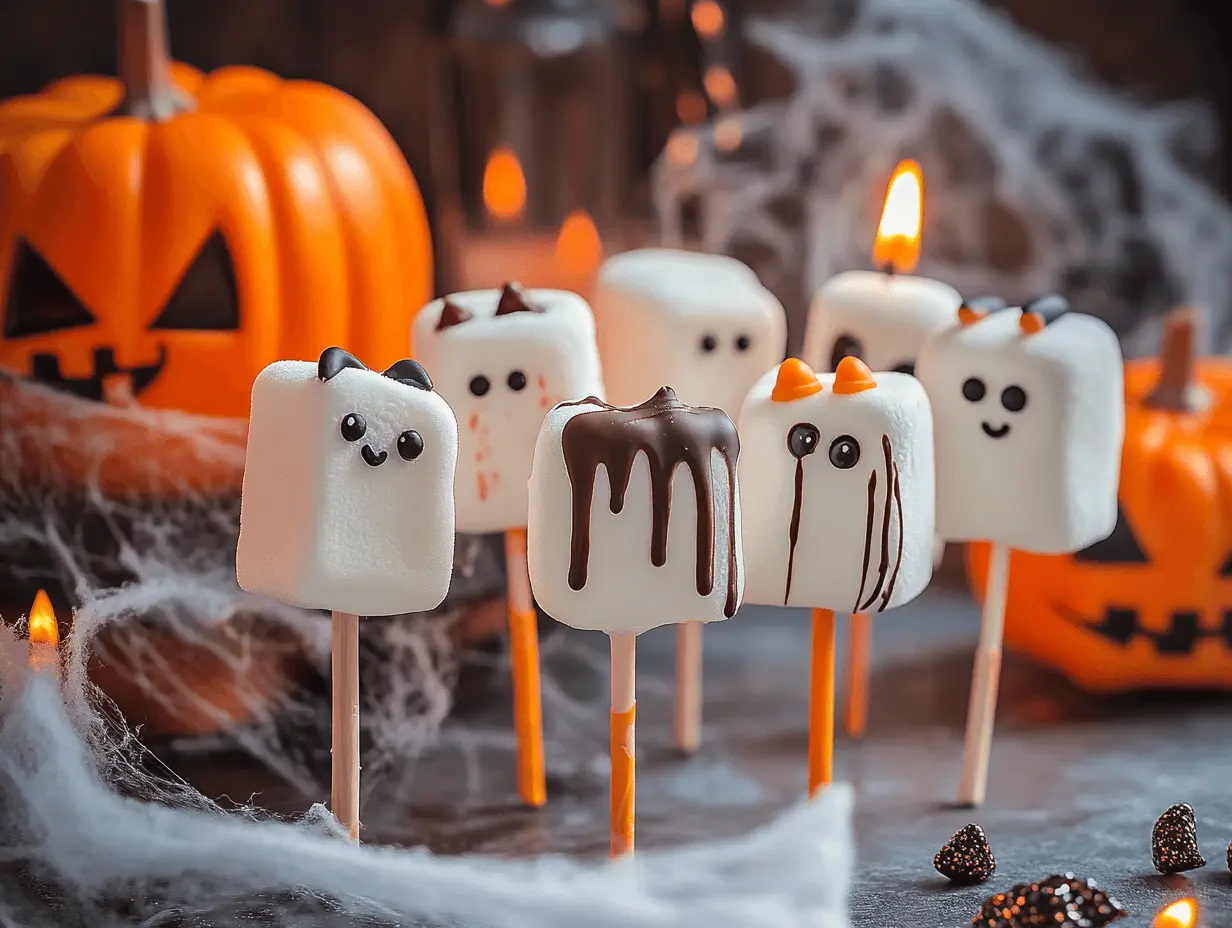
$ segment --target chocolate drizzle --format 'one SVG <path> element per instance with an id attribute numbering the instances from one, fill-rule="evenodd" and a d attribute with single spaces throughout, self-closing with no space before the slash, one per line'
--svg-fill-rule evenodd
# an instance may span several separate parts
<path id="1" fill-rule="evenodd" d="M 881 537 L 881 555 L 877 582 L 867 600 L 857 605 L 854 612 L 863 612 L 882 592 L 889 566 L 889 535 L 892 515 L 891 504 L 894 482 L 890 478 L 894 465 L 892 457 L 892 448 L 888 435 L 883 435 L 883 449 L 886 467 L 886 492 Z M 870 512 L 872 507 L 870 502 Z"/>
<path id="2" fill-rule="evenodd" d="M 544 312 L 543 308 L 529 301 L 523 288 L 515 282 L 507 282 L 502 288 L 494 316 L 501 316 L 519 312 L 529 312 L 540 313 Z"/>
<path id="3" fill-rule="evenodd" d="M 891 598 L 901 566 L 904 541 L 903 518 L 902 500 L 901 496 L 898 465 L 894 464 L 893 494 L 899 525 L 898 544 L 895 565 L 884 594 L 878 612 L 884 611 Z"/>
<path id="4" fill-rule="evenodd" d="M 595 405 L 598 409 L 576 415 L 567 422 L 562 433 L 562 451 L 572 490 L 572 515 L 569 587 L 577 592 L 587 583 L 591 540 L 591 511 L 598 466 L 604 466 L 610 483 L 610 512 L 622 512 L 637 455 L 644 452 L 650 469 L 652 520 L 650 559 L 656 568 L 666 564 L 673 475 L 678 464 L 689 467 L 695 492 L 697 513 L 696 561 L 696 591 L 704 597 L 714 590 L 715 524 L 712 455 L 716 451 L 724 457 L 728 478 L 728 569 L 724 616 L 734 616 L 739 604 L 739 562 L 737 557 L 735 480 L 740 441 L 735 426 L 722 410 L 681 404 L 671 387 L 663 387 L 648 401 L 632 408 L 615 407 L 593 397 L 566 405 Z"/>
<path id="5" fill-rule="evenodd" d="M 875 517 L 875 497 L 877 477 L 875 467 L 870 473 L 867 492 L 866 521 L 866 534 L 862 564 L 861 584 L 856 599 L 857 606 L 862 599 L 866 585 L 871 553 L 872 534 Z"/>
<path id="6" fill-rule="evenodd" d="M 783 604 L 787 605 L 789 600 L 794 570 L 794 559 L 798 541 L 803 499 L 803 456 L 796 460 L 793 509 L 789 529 L 790 548 Z"/>
<path id="7" fill-rule="evenodd" d="M 435 331 L 441 331 L 470 321 L 473 317 L 469 311 L 446 298 L 440 316 L 435 327 Z"/>

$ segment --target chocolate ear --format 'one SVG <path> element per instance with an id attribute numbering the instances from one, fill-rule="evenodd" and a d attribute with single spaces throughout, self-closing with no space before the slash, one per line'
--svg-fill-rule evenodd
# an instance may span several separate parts
<path id="1" fill-rule="evenodd" d="M 520 312 L 533 312 L 540 313 L 544 311 L 542 308 L 528 301 L 525 292 L 521 286 L 515 282 L 508 282 L 503 287 L 499 299 L 495 315 L 500 316 Z"/>
<path id="2" fill-rule="evenodd" d="M 435 327 L 436 331 L 441 331 L 465 323 L 473 318 L 472 314 L 447 298 L 442 308 L 441 314 Z"/>
<path id="3" fill-rule="evenodd" d="M 427 372 L 419 362 L 403 358 L 383 372 L 383 376 L 393 379 L 405 385 L 429 391 L 433 390 L 433 385 L 430 377 Z"/>
<path id="4" fill-rule="evenodd" d="M 327 382 L 345 369 L 369 370 L 362 362 L 343 349 L 336 347 L 329 347 L 321 354 L 318 364 L 318 376 L 321 381 Z"/>

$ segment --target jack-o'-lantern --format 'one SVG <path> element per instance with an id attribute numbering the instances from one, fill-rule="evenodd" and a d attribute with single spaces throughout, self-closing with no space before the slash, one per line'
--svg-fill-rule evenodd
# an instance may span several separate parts
<path id="1" fill-rule="evenodd" d="M 1232 364 L 1219 359 L 1194 360 L 1197 314 L 1179 310 L 1167 320 L 1162 358 L 1130 361 L 1125 369 L 1126 431 L 1120 480 L 1118 521 L 1112 536 L 1068 557 L 1012 553 L 1006 617 L 1006 645 L 1057 669 L 1078 684 L 1095 691 L 1232 688 Z M 988 561 L 987 544 L 968 546 L 968 570 L 977 594 L 982 596 Z"/>
<path id="2" fill-rule="evenodd" d="M 406 162 L 378 120 L 353 98 L 322 84 L 283 80 L 255 68 L 231 67 L 206 75 L 168 59 L 163 0 L 129 0 L 121 5 L 120 79 L 75 76 L 54 83 L 41 93 L 0 103 L 0 367 L 90 399 L 137 400 L 144 405 L 222 416 L 246 416 L 252 380 L 263 366 L 279 358 L 314 358 L 329 344 L 343 344 L 379 368 L 405 356 L 412 313 L 431 296 L 431 249 L 424 207 Z"/>

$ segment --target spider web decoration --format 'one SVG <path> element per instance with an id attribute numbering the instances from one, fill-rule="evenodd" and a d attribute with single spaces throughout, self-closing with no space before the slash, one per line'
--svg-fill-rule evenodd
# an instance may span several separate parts
<path id="1" fill-rule="evenodd" d="M 749 22 L 748 37 L 795 72 L 795 96 L 743 112 L 739 145 L 709 126 L 679 130 L 654 168 L 654 199 L 668 243 L 680 243 L 689 231 L 682 216 L 695 215 L 702 246 L 745 258 L 786 302 L 800 310 L 817 285 L 844 268 L 867 267 L 887 180 L 901 157 L 919 160 L 926 180 L 921 273 L 950 282 L 966 294 L 996 293 L 1018 301 L 1056 288 L 1068 294 L 1077 309 L 1105 318 L 1125 339 L 1128 354 L 1143 353 L 1156 343 L 1161 315 L 1179 303 L 1202 305 L 1212 313 L 1205 348 L 1232 349 L 1232 210 L 1202 174 L 1217 145 L 1215 120 L 1198 104 L 1140 105 L 1114 94 L 1083 74 L 1067 57 L 972 0 L 856 0 L 826 6 L 805 20 Z"/>

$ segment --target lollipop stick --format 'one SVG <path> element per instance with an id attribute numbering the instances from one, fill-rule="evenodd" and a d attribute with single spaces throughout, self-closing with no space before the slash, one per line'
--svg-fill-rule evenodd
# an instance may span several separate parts
<path id="1" fill-rule="evenodd" d="M 514 723 L 517 739 L 517 763 L 519 792 L 523 802 L 530 807 L 540 807 L 546 802 L 546 793 L 537 619 L 531 592 L 527 562 L 527 539 L 525 530 L 517 529 L 506 532 L 506 555 L 513 690 Z"/>
<path id="2" fill-rule="evenodd" d="M 334 611 L 332 615 L 332 771 L 331 810 L 339 822 L 348 829 L 354 841 L 359 839 L 359 791 L 360 769 L 359 724 L 359 624 L 357 615 Z"/>
<path id="3" fill-rule="evenodd" d="M 845 730 L 851 738 L 861 738 L 865 732 L 867 716 L 868 680 L 872 630 L 872 620 L 868 614 L 859 613 L 850 615 L 849 626 L 845 718 Z"/>
<path id="4" fill-rule="evenodd" d="M 968 712 L 962 775 L 958 800 L 962 805 L 979 806 L 985 799 L 1000 673 L 1010 551 L 1005 545 L 995 544 L 991 548 L 980 635 L 975 660 Z"/>
<path id="5" fill-rule="evenodd" d="M 635 742 L 635 634 L 615 633 L 610 636 L 611 644 L 611 702 L 610 725 L 611 785 L 610 799 L 610 857 L 615 858 L 634 852 Z"/>
<path id="6" fill-rule="evenodd" d="M 835 615 L 832 609 L 813 609 L 812 658 L 809 707 L 808 791 L 811 798 L 832 781 L 835 702 Z"/>
<path id="7" fill-rule="evenodd" d="M 677 747 L 687 753 L 694 753 L 700 745 L 702 668 L 702 644 L 703 622 L 686 622 L 677 626 L 676 677 L 676 697 L 674 723 L 674 734 Z"/>

